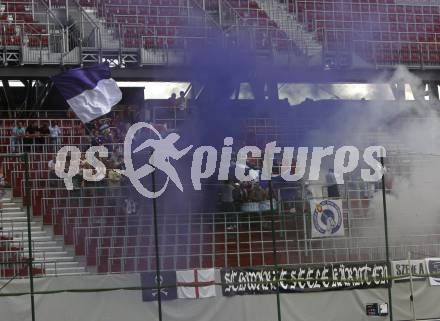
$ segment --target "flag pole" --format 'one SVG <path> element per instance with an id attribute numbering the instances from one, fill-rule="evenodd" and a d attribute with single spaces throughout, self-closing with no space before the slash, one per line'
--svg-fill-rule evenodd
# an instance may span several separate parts
<path id="1" fill-rule="evenodd" d="M 382 155 L 380 158 L 382 174 L 382 179 L 381 177 L 382 185 L 382 193 L 384 224 L 385 244 L 386 256 L 386 260 L 388 268 L 389 270 L 391 266 L 390 262 L 389 247 L 388 223 L 387 212 L 386 194 L 385 185 L 384 157 Z M 388 290 L 389 312 L 389 321 L 393 321 L 393 310 L 392 299 L 391 284 L 388 284 Z M 388 281 L 391 282 L 391 280 Z"/>
<path id="2" fill-rule="evenodd" d="M 277 288 L 276 292 L 277 308 L 277 315 L 278 321 L 281 321 L 281 316 L 280 293 L 280 274 L 278 269 L 277 250 L 276 248 L 275 231 L 274 206 L 273 201 L 273 194 L 272 175 L 270 175 L 269 186 L 269 192 L 271 219 L 272 244 L 272 247 L 274 264 L 276 272 L 277 283 L 276 284 Z"/>
<path id="3" fill-rule="evenodd" d="M 409 268 L 410 286 L 410 303 L 412 311 L 412 315 L 413 317 L 412 321 L 417 321 L 416 318 L 415 303 L 414 294 L 413 277 L 411 259 L 411 253 L 412 252 L 408 251 L 408 264 Z"/>
<path id="4" fill-rule="evenodd" d="M 161 289 L 161 284 L 160 279 L 161 275 L 160 270 L 160 264 L 159 245 L 158 234 L 157 211 L 157 206 L 156 197 L 153 197 L 153 209 L 154 231 L 155 245 L 156 267 L 156 281 L 157 289 L 158 297 L 157 295 L 158 301 L 158 321 L 162 321 L 162 310 Z M 152 173 L 152 192 L 156 194 L 155 168 Z"/>

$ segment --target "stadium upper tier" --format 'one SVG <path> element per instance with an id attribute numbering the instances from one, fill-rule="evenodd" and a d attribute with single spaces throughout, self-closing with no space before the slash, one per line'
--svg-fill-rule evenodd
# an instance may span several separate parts
<path id="1" fill-rule="evenodd" d="M 0 3 L 0 40 L 2 64 L 75 64 L 99 62 L 104 58 L 118 65 L 164 65 L 185 63 L 194 51 L 214 44 L 227 48 L 253 53 L 262 58 L 284 64 L 295 64 L 324 65 L 329 68 L 357 66 L 381 66 L 403 64 L 416 68 L 434 68 L 440 64 L 440 5 L 437 1 L 370 0 L 366 1 L 326 0 L 152 0 L 7 0 Z"/>

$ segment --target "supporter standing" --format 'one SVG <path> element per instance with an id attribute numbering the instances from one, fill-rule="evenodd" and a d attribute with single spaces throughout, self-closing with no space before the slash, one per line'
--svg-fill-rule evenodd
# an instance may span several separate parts
<path id="1" fill-rule="evenodd" d="M 172 93 L 170 97 L 169 99 L 168 97 L 168 106 L 174 108 L 176 107 L 177 100 L 176 99 L 176 94 L 174 93 Z"/>
<path id="2" fill-rule="evenodd" d="M 337 183 L 334 171 L 331 167 L 328 171 L 328 172 L 326 175 L 326 181 L 327 185 L 328 197 L 340 197 Z"/>
<path id="3" fill-rule="evenodd" d="M 49 184 L 52 187 L 56 187 L 57 185 L 56 181 L 58 178 L 58 176 L 56 174 L 56 155 L 54 155 L 48 162 L 48 171 L 49 169 L 48 177 L 50 181 Z"/>
<path id="4" fill-rule="evenodd" d="M 61 140 L 60 138 L 61 134 L 61 130 L 59 127 L 57 122 L 52 122 L 51 126 L 49 127 L 50 137 L 50 141 L 53 146 L 53 151 L 57 151 L 61 144 Z"/>
<path id="5" fill-rule="evenodd" d="M 233 196 L 235 187 L 234 187 L 233 183 L 229 180 L 224 182 L 222 186 L 221 193 L 221 210 L 225 213 L 225 217 L 227 225 L 227 230 L 232 230 L 235 228 L 234 221 L 234 215 L 235 217 L 234 208 L 234 200 Z"/>
<path id="6" fill-rule="evenodd" d="M 107 174 L 108 182 L 108 186 L 111 187 L 120 187 L 121 183 L 122 176 L 119 172 L 114 169 L 108 169 Z"/>
<path id="7" fill-rule="evenodd" d="M 19 152 L 22 150 L 23 138 L 25 135 L 26 130 L 23 126 L 22 122 L 18 121 L 16 126 L 12 129 L 12 133 L 11 142 L 12 152 Z"/>
<path id="8" fill-rule="evenodd" d="M 27 127 L 25 132 L 25 136 L 23 141 L 25 146 L 25 150 L 29 152 L 29 151 L 33 151 L 33 147 L 32 146 L 35 142 L 35 140 L 39 135 L 38 121 L 32 121 Z"/>
<path id="9" fill-rule="evenodd" d="M 36 143 L 40 146 L 37 148 L 41 151 L 43 151 L 45 148 L 45 144 L 47 144 L 48 143 L 46 139 L 47 138 L 49 138 L 50 134 L 49 124 L 46 122 L 44 122 L 42 126 L 39 129 L 39 136 L 36 140 Z"/>
<path id="10" fill-rule="evenodd" d="M 187 106 L 187 99 L 185 97 L 185 93 L 184 91 L 180 91 L 180 96 L 176 101 L 176 105 L 178 109 L 182 111 L 186 110 Z"/>

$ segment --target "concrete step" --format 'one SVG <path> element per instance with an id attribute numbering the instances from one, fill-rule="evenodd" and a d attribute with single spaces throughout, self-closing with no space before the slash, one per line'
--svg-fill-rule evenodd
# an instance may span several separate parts
<path id="1" fill-rule="evenodd" d="M 66 268 L 68 269 L 60 268 L 45 268 L 46 275 L 52 276 L 71 275 L 80 275 L 85 273 L 85 272 L 84 268 Z"/>
<path id="2" fill-rule="evenodd" d="M 4 211 L 0 213 L 0 217 L 27 217 L 25 212 L 21 211 Z"/>
<path id="3" fill-rule="evenodd" d="M 52 273 L 53 274 L 49 273 L 46 273 L 46 276 L 60 276 L 65 275 L 72 276 L 79 275 L 77 276 L 81 275 L 90 274 L 87 272 L 82 272 L 84 273 L 80 272 L 75 273 L 71 272 L 73 273 L 56 273 L 58 274 Z"/>
<path id="4" fill-rule="evenodd" d="M 32 233 L 32 234 L 31 238 L 33 242 L 42 242 L 40 241 L 46 242 L 51 241 L 53 240 L 51 236 L 44 233 L 44 231 L 39 232 L 41 233 Z M 23 235 L 22 235 L 18 233 L 14 233 L 14 240 L 22 241 L 26 241 L 26 243 L 28 239 L 27 237 L 27 233 L 23 233 Z"/>
<path id="5" fill-rule="evenodd" d="M 10 221 L 0 221 L 0 227 L 1 225 L 3 231 L 14 229 L 14 230 L 19 228 L 27 231 L 27 222 L 19 221 L 17 222 L 12 220 Z M 32 223 L 31 221 L 31 231 L 34 230 L 38 230 L 36 229 L 42 230 L 42 229 L 40 224 Z"/>
<path id="6" fill-rule="evenodd" d="M 43 241 L 39 240 L 41 241 L 34 242 L 34 246 L 37 247 L 52 247 L 59 246 L 57 242 L 52 240 L 47 241 Z M 19 242 L 15 240 L 16 241 L 12 241 L 11 244 L 16 246 L 21 245 L 25 247 L 23 248 L 27 248 L 28 242 L 27 244 L 27 240 L 22 240 Z"/>
<path id="7" fill-rule="evenodd" d="M 23 232 L 23 234 L 27 234 L 27 225 L 22 225 L 8 224 L 4 224 L 2 230 L 2 231 L 7 232 L 17 232 L 17 234 Z M 42 226 L 34 225 L 32 226 L 31 227 L 31 231 L 32 233 L 42 231 L 44 232 L 41 227 Z"/>
<path id="8" fill-rule="evenodd" d="M 22 223 L 27 223 L 27 218 L 25 217 L 19 216 L 21 217 L 4 217 L 3 215 L 3 218 L 0 218 L 0 225 L 2 221 L 4 224 L 11 223 L 17 223 L 15 224 Z M 37 222 L 32 219 L 31 220 L 31 225 L 36 225 L 41 227 L 43 225 L 39 222 Z"/>
<path id="9" fill-rule="evenodd" d="M 20 216 L 16 217 L 12 216 L 4 216 L 4 214 L 1 218 L 0 216 L 1 222 L 27 222 L 27 217 L 25 216 Z"/>
<path id="10" fill-rule="evenodd" d="M 67 257 L 69 256 L 67 252 L 65 251 L 59 251 L 60 249 L 58 249 L 58 251 L 43 252 L 41 251 L 35 250 L 36 257 L 45 257 L 48 259 L 56 257 L 57 258 L 63 257 Z"/>
<path id="11" fill-rule="evenodd" d="M 63 275 L 78 275 L 87 274 L 86 267 L 76 260 L 77 259 L 65 250 L 63 241 L 55 239 L 51 228 L 45 228 L 40 220 L 32 218 L 31 225 L 31 234 L 33 245 L 33 255 L 35 259 L 35 264 L 44 265 L 46 271 L 46 275 L 50 276 Z M 17 247 L 21 247 L 25 257 L 28 250 L 28 228 L 26 212 L 19 202 L 4 202 L 6 205 L 1 212 L 0 223 L 3 232 L 9 232 L 13 238 L 12 245 Z"/>
<path id="12" fill-rule="evenodd" d="M 56 265 L 57 268 L 81 268 L 84 270 L 86 269 L 82 266 L 80 266 L 78 262 L 74 261 L 61 261 L 59 262 L 49 262 L 45 263 L 45 267 L 54 269 Z"/>
<path id="13" fill-rule="evenodd" d="M 272 6 L 273 2 L 261 0 L 257 0 L 257 2 L 262 9 L 266 11 L 270 18 L 276 22 L 281 30 L 285 31 L 291 40 L 294 40 L 298 47 L 301 48 L 308 57 L 315 56 L 320 56 L 322 53 L 322 45 L 316 40 L 316 36 L 312 33 L 305 30 L 301 23 L 297 22 L 295 16 L 289 13 L 288 9 L 286 4 L 278 3 Z"/>
<path id="14" fill-rule="evenodd" d="M 75 261 L 73 257 L 69 256 L 64 256 L 46 257 L 45 258 L 42 256 L 35 256 L 35 262 L 38 263 L 44 263 L 57 262 L 58 265 L 58 262 L 73 262 Z"/>
<path id="15" fill-rule="evenodd" d="M 3 203 L 3 212 L 21 211 L 23 210 L 23 208 L 17 204 L 11 203 Z"/>
<path id="16" fill-rule="evenodd" d="M 45 253 L 58 252 L 63 251 L 63 249 L 62 247 L 57 245 L 55 246 L 39 246 L 38 241 L 37 243 L 33 243 L 35 244 L 33 250 L 35 252 L 47 252 Z M 23 250 L 27 251 L 28 249 L 27 245 L 26 247 L 23 247 Z"/>

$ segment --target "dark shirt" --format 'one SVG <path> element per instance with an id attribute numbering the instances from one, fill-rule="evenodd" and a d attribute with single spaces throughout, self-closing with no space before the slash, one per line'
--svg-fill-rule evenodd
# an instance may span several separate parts
<path id="1" fill-rule="evenodd" d="M 50 135 L 50 131 L 48 127 L 41 127 L 39 130 L 40 134 L 45 135 Z"/>
<path id="2" fill-rule="evenodd" d="M 221 201 L 224 202 L 231 203 L 234 201 L 233 196 L 234 186 L 230 184 L 224 184 L 222 187 L 221 197 Z"/>
<path id="3" fill-rule="evenodd" d="M 35 142 L 38 144 L 45 144 L 45 137 L 43 136 L 48 136 L 50 135 L 50 131 L 48 127 L 40 127 L 38 131 L 42 136 L 35 139 Z"/>
<path id="4" fill-rule="evenodd" d="M 33 125 L 29 125 L 26 129 L 25 133 L 31 135 L 33 135 L 37 133 L 39 129 L 37 128 L 39 127 L 34 127 Z M 33 144 L 34 142 L 34 138 L 32 137 L 25 137 L 24 139 L 24 143 L 27 144 Z"/>
<path id="5" fill-rule="evenodd" d="M 38 127 L 33 127 L 35 126 L 31 125 L 26 128 L 26 133 L 29 134 L 34 134 L 38 132 L 39 131 Z"/>

